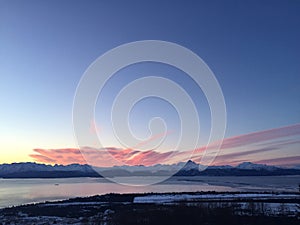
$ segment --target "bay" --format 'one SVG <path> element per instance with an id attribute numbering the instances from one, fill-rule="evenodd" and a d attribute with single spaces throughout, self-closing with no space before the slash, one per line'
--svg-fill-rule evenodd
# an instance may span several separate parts
<path id="1" fill-rule="evenodd" d="M 111 193 L 134 193 L 157 192 L 161 193 L 168 192 L 184 192 L 207 191 L 227 192 L 240 191 L 274 191 L 297 192 L 300 181 L 300 176 L 294 176 L 250 177 L 208 177 L 200 176 L 198 177 L 174 177 L 169 180 L 159 184 L 144 186 L 133 186 L 114 183 L 103 178 L 70 178 L 48 179 L 0 179 L 0 208 L 24 204 L 48 201 L 60 200 L 77 197 L 81 197 Z M 135 179 L 134 177 L 129 177 L 130 180 Z M 151 177 L 146 177 L 143 179 L 151 179 Z M 126 180 L 124 177 L 121 179 Z"/>

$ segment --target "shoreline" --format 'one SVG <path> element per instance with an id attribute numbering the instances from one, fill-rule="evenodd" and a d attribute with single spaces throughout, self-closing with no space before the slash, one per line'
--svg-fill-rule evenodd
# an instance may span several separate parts
<path id="1" fill-rule="evenodd" d="M 103 178 L 79 178 L 57 179 L 0 179 L 0 190 L 1 194 L 0 208 L 3 208 L 15 205 L 27 204 L 48 201 L 62 200 L 77 197 L 81 197 L 107 194 L 111 192 L 118 193 L 124 193 L 167 192 L 199 192 L 203 191 L 230 192 L 290 192 L 288 193 L 298 192 L 298 184 L 300 180 L 300 176 L 261 177 L 224 177 L 212 176 L 210 177 L 198 176 L 192 177 L 176 177 L 155 185 L 145 186 L 129 186 L 117 184 Z"/>
<path id="2" fill-rule="evenodd" d="M 190 215 L 195 217 L 194 213 L 205 210 L 209 210 L 209 215 L 221 210 L 225 210 L 223 213 L 230 209 L 230 216 L 241 218 L 248 216 L 271 219 L 275 217 L 278 218 L 292 219 L 291 225 L 294 220 L 299 220 L 298 216 L 299 212 L 297 211 L 300 200 L 300 196 L 299 192 L 289 193 L 291 192 L 217 192 L 213 191 L 205 192 L 201 192 L 193 192 L 139 193 L 121 194 L 115 193 L 85 197 L 80 197 L 72 198 L 60 201 L 48 201 L 40 203 L 22 205 L 0 209 L 0 221 L 20 221 L 24 224 L 42 224 L 46 222 L 49 224 L 58 224 L 75 223 L 79 224 L 90 221 L 91 222 L 86 224 L 94 224 L 98 221 L 111 222 L 121 218 L 129 213 L 136 213 L 137 209 L 141 215 L 152 211 L 163 210 L 171 214 L 178 209 L 195 211 Z M 152 217 L 151 213 L 146 215 L 151 219 Z"/>

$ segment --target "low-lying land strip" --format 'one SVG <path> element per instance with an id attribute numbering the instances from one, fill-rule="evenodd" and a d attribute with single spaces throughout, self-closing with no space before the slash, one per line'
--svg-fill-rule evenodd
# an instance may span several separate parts
<path id="1" fill-rule="evenodd" d="M 172 224 L 226 224 L 226 222 L 233 224 L 287 224 L 291 225 L 299 223 L 299 215 L 300 197 L 299 193 L 276 193 L 266 192 L 262 193 L 246 192 L 195 192 L 191 193 L 168 193 L 122 194 L 111 194 L 72 199 L 61 201 L 32 204 L 0 209 L 0 224 L 69 224 L 73 223 L 80 224 Z"/>

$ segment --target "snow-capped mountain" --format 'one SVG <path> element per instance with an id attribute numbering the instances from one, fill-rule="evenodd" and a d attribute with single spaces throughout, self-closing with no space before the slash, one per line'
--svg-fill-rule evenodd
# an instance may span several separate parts
<path id="1" fill-rule="evenodd" d="M 186 170 L 184 171 L 193 170 L 199 170 L 199 167 L 200 165 L 196 163 L 191 160 L 188 160 L 188 161 L 183 167 L 181 170 Z"/>
<path id="2" fill-rule="evenodd" d="M 256 164 L 249 162 L 244 162 L 240 164 L 235 168 L 239 169 L 250 170 L 264 170 L 273 171 L 277 169 L 278 169 L 278 167 L 266 165 L 267 164 Z"/>
<path id="3" fill-rule="evenodd" d="M 0 173 L 13 173 L 17 172 L 34 171 L 72 171 L 91 172 L 92 168 L 88 165 L 72 164 L 64 166 L 65 165 L 57 165 L 57 164 L 53 166 L 51 165 L 39 164 L 37 163 L 27 162 L 25 163 L 19 163 L 5 164 L 1 164 L 0 167 Z"/>
<path id="4" fill-rule="evenodd" d="M 24 163 L 2 164 L 0 166 L 0 177 L 5 177 L 9 178 L 18 177 L 22 178 L 33 177 L 72 177 L 93 176 L 101 176 L 97 173 L 88 165 L 72 164 L 64 166 L 65 165 L 53 165 L 55 166 L 28 162 Z"/>
<path id="5" fill-rule="evenodd" d="M 257 164 L 249 162 L 245 162 L 233 167 L 228 165 L 222 166 L 209 166 L 204 170 L 200 171 L 196 171 L 195 169 L 188 170 L 182 169 L 177 173 L 176 172 L 175 176 L 263 176 L 286 175 L 300 175 L 300 169 L 288 168 L 281 168 L 279 167 L 262 164 Z M 200 167 L 201 169 L 201 164 Z"/>
<path id="6" fill-rule="evenodd" d="M 191 161 L 189 162 L 181 162 L 174 164 L 156 164 L 151 166 L 137 165 L 130 166 L 130 165 L 117 166 L 109 167 L 95 167 L 93 168 L 97 170 L 95 171 L 118 171 L 123 170 L 129 172 L 148 172 L 155 173 L 161 171 L 175 172 L 181 169 L 187 164 L 187 168 L 188 170 L 189 168 L 188 167 L 193 167 L 198 168 L 199 165 Z"/>
<path id="7" fill-rule="evenodd" d="M 300 175 L 300 169 L 292 168 L 283 168 L 261 164 L 256 164 L 249 162 L 242 163 L 235 167 L 229 165 L 219 166 L 210 166 L 206 167 L 189 160 L 190 161 L 169 165 L 158 164 L 151 166 L 142 166 L 144 165 L 130 166 L 127 165 L 102 168 L 98 167 L 93 168 L 88 165 L 73 164 L 64 166 L 65 165 L 49 165 L 27 162 L 29 163 L 23 163 L 1 164 L 0 167 L 0 178 L 43 178 L 66 177 L 92 177 L 111 176 L 173 176 L 171 175 L 180 176 L 254 176 L 285 175 Z"/>

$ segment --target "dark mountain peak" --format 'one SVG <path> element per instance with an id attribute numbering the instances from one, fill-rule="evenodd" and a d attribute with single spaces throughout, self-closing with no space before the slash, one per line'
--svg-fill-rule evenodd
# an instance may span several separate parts
<path id="1" fill-rule="evenodd" d="M 188 160 L 182 169 L 183 170 L 199 170 L 199 164 L 198 164 L 191 160 Z"/>
<path id="2" fill-rule="evenodd" d="M 196 164 L 194 161 L 190 160 L 189 160 L 185 163 L 188 164 Z"/>

